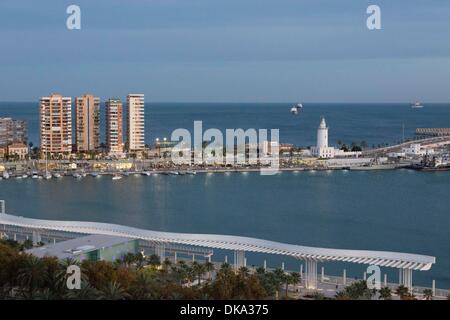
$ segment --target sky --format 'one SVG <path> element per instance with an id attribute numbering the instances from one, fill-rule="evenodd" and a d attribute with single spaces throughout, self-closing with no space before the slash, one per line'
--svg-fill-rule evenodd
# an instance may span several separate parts
<path id="1" fill-rule="evenodd" d="M 418 100 L 429 102 L 450 102 L 450 0 L 339 0 L 69 0 L 0 0 L 0 101 L 36 101 L 39 97 L 55 92 L 74 97 L 86 93 L 92 93 L 104 99 L 112 96 L 122 97 L 131 92 L 145 93 L 147 102 L 406 102 Z M 368 30 L 366 26 L 367 6 L 375 4 L 381 8 L 381 30 Z M 77 4 L 81 10 L 81 30 L 67 30 L 67 6 Z"/>

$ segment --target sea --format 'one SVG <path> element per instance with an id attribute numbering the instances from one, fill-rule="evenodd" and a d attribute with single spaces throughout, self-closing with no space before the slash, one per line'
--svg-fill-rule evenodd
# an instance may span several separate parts
<path id="1" fill-rule="evenodd" d="M 333 248 L 395 251 L 436 256 L 436 264 L 428 271 L 416 271 L 413 275 L 413 284 L 430 287 L 434 279 L 438 288 L 450 288 L 450 172 L 419 172 L 402 169 L 393 171 L 329 171 L 285 172 L 272 176 L 263 176 L 258 173 L 200 174 L 193 176 L 131 176 L 114 182 L 109 177 L 77 179 L 68 178 L 47 181 L 11 179 L 0 181 L 0 199 L 6 200 L 7 212 L 11 214 L 48 219 L 108 222 L 160 231 L 238 235 L 302 245 Z M 172 131 L 178 128 L 193 130 L 193 121 L 203 121 L 203 131 L 209 128 L 228 129 L 279 129 L 281 142 L 305 147 L 315 144 L 317 127 L 322 116 L 326 119 L 329 129 L 329 141 L 331 145 L 365 142 L 369 146 L 392 144 L 413 136 L 417 127 L 450 127 L 450 104 L 426 104 L 424 109 L 411 109 L 410 104 L 322 103 L 305 103 L 302 111 L 297 115 L 289 114 L 291 103 L 147 103 L 145 112 L 146 124 L 146 142 L 151 145 L 156 138 L 170 138 Z M 29 140 L 38 146 L 38 103 L 0 102 L 0 117 L 10 117 L 27 120 L 29 127 Z M 284 257 L 247 254 L 247 265 L 261 265 L 266 258 L 269 267 L 280 267 L 284 261 L 286 269 L 298 271 L 301 262 Z M 327 274 L 340 275 L 345 267 L 348 277 L 362 277 L 365 267 L 360 265 L 339 263 L 318 264 L 324 267 Z M 398 271 L 382 267 L 382 273 L 387 273 L 389 282 L 398 282 Z M 213 256 L 222 261 L 226 254 L 232 262 L 232 253 L 219 251 Z"/>

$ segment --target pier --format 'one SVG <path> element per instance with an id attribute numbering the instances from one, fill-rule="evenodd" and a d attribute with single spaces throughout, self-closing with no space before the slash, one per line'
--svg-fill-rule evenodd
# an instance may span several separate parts
<path id="1" fill-rule="evenodd" d="M 450 128 L 416 128 L 415 133 L 418 136 L 429 137 L 433 137 L 450 136 Z"/>

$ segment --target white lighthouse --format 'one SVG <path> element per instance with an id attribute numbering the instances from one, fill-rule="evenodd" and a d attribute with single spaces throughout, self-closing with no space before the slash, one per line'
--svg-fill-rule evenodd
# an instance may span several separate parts
<path id="1" fill-rule="evenodd" d="M 321 158 L 334 158 L 335 154 L 335 150 L 333 147 L 329 147 L 328 144 L 328 128 L 324 117 L 322 117 L 321 120 L 320 124 L 317 131 L 317 144 L 316 146 L 311 148 L 312 155 Z"/>
<path id="2" fill-rule="evenodd" d="M 328 146 L 328 127 L 326 126 L 326 122 L 324 117 L 322 117 L 321 120 L 319 127 L 317 131 L 317 148 L 327 148 Z"/>

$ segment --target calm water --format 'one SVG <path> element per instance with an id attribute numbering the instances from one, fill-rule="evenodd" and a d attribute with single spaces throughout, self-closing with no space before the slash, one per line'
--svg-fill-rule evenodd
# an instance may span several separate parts
<path id="1" fill-rule="evenodd" d="M 227 128 L 251 128 L 280 129 L 280 141 L 287 143 L 292 143 L 302 146 L 315 145 L 316 131 L 321 115 L 325 116 L 330 129 L 330 144 L 335 144 L 339 140 L 346 143 L 366 141 L 369 145 L 384 143 L 396 143 L 402 139 L 402 124 L 405 128 L 405 136 L 412 136 L 417 127 L 448 127 L 450 118 L 450 104 L 427 104 L 423 110 L 412 110 L 408 104 L 306 104 L 302 114 L 293 117 L 289 112 L 291 103 L 254 104 L 194 103 L 148 103 L 146 107 L 146 142 L 150 144 L 157 138 L 169 137 L 175 128 L 185 128 L 193 131 L 193 120 L 202 120 L 204 131 L 208 128 L 217 128 L 223 130 Z M 9 116 L 27 120 L 29 125 L 29 138 L 35 145 L 39 145 L 38 130 L 38 108 L 37 103 L 16 103 L 0 102 L 0 117 Z M 104 123 L 104 109 L 102 105 L 101 123 Z M 101 129 L 102 141 L 105 130 Z"/>
<path id="2" fill-rule="evenodd" d="M 49 181 L 23 180 L 0 181 L 0 198 L 7 200 L 8 212 L 25 216 L 52 219 L 91 220 L 123 224 L 156 230 L 181 232 L 214 233 L 252 236 L 289 243 L 338 248 L 391 250 L 432 255 L 437 256 L 437 264 L 428 272 L 418 272 L 414 274 L 415 283 L 431 284 L 431 279 L 436 279 L 438 286 L 450 288 L 450 199 L 447 194 L 450 187 L 450 173 L 423 173 L 402 170 L 393 172 L 315 172 L 285 173 L 275 176 L 261 176 L 257 173 L 201 174 L 194 176 L 173 176 L 131 177 L 118 181 L 113 181 L 109 178 L 87 178 L 81 181 L 70 178 Z M 335 264 L 326 268 L 339 274 L 343 267 Z M 249 257 L 249 264 L 261 263 L 261 257 Z M 298 268 L 294 261 L 287 261 L 289 268 Z M 362 275 L 362 268 L 352 268 L 353 272 Z M 270 263 L 281 263 L 279 259 L 272 257 Z"/>
<path id="3" fill-rule="evenodd" d="M 261 176 L 257 173 L 241 174 L 200 174 L 196 176 L 175 176 L 131 177 L 114 182 L 109 178 L 87 178 L 81 181 L 65 178 L 58 181 L 10 180 L 0 182 L 0 198 L 7 200 L 8 212 L 24 216 L 54 219 L 90 220 L 116 223 L 157 230 L 181 232 L 216 233 L 252 236 L 291 243 L 338 248 L 391 250 L 432 255 L 437 256 L 437 264 L 428 272 L 414 272 L 414 283 L 430 285 L 435 278 L 438 287 L 450 288 L 450 177 L 450 173 L 421 173 L 405 170 L 384 172 L 321 172 L 285 173 L 275 176 Z M 416 127 L 449 127 L 450 105 L 428 105 L 424 110 L 411 110 L 407 104 L 337 105 L 314 104 L 306 105 L 303 113 L 296 117 L 289 114 L 289 104 L 148 104 L 147 109 L 147 142 L 159 137 L 170 136 L 171 130 L 181 127 L 191 129 L 194 120 L 203 120 L 205 128 L 280 128 L 281 141 L 304 145 L 315 144 L 315 132 L 321 115 L 325 116 L 330 126 L 330 144 L 340 140 L 347 143 L 364 140 L 370 144 L 391 143 L 401 140 L 403 123 L 406 135 L 412 135 Z M 0 103 L 0 115 L 28 119 L 30 128 L 30 140 L 37 143 L 37 104 L 23 103 Z M 326 266 L 328 272 L 340 274 L 344 265 L 334 264 Z M 261 264 L 262 256 L 251 255 L 248 264 Z M 363 268 L 352 266 L 351 273 L 361 276 Z M 298 262 L 285 260 L 289 268 L 298 269 Z M 269 263 L 280 266 L 281 258 L 271 257 Z M 397 279 L 397 273 L 389 272 L 389 279 Z"/>

